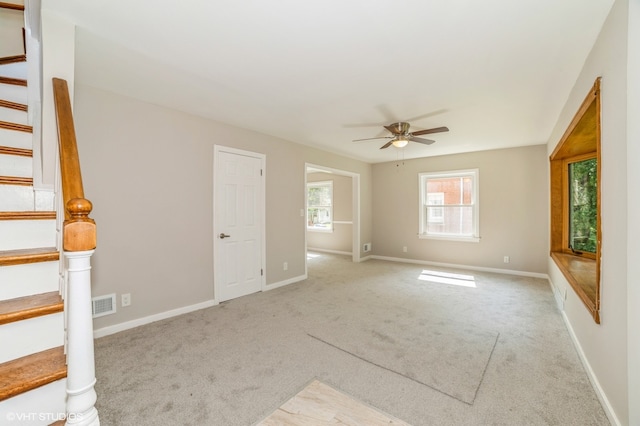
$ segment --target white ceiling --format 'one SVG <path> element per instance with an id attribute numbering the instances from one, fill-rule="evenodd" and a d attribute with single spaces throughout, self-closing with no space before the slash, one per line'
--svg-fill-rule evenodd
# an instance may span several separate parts
<path id="1" fill-rule="evenodd" d="M 163 0 L 49 0 L 43 5 L 77 24 L 76 81 L 302 144 L 315 146 L 372 163 L 472 151 L 546 143 L 559 114 L 614 0 L 417 0 L 413 1 L 331 0 L 316 1 L 212 0 L 167 1 Z M 380 126 L 401 120 L 411 120 L 411 131 L 448 125 L 450 132 L 428 136 L 438 142 L 429 146 L 412 143 L 402 150 L 392 147 L 380 150 L 386 139 L 355 143 L 351 140 L 389 134 Z"/>

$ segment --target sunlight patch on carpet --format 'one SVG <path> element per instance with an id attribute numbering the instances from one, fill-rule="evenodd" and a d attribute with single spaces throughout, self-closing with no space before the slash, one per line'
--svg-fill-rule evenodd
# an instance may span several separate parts
<path id="1" fill-rule="evenodd" d="M 445 284 L 467 287 L 476 288 L 475 278 L 473 275 L 457 274 L 443 272 L 439 271 L 423 270 L 418 278 L 419 280 L 424 281 Z"/>
<path id="2" fill-rule="evenodd" d="M 473 404 L 498 337 L 498 333 L 487 331 L 475 326 L 442 321 L 430 323 L 416 324 L 414 319 L 396 315 L 388 318 L 381 317 L 374 321 L 364 321 L 356 317 L 343 317 L 307 330 L 309 336 L 350 354 L 365 361 L 408 378 L 468 404 Z"/>

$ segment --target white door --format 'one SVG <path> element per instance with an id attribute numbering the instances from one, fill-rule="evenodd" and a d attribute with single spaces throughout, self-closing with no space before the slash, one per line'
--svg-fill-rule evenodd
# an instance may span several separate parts
<path id="1" fill-rule="evenodd" d="M 264 155 L 216 146 L 215 150 L 214 179 L 214 260 L 215 298 L 220 302 L 256 292 L 262 289 L 263 280 L 264 224 L 264 180 L 263 171 Z"/>

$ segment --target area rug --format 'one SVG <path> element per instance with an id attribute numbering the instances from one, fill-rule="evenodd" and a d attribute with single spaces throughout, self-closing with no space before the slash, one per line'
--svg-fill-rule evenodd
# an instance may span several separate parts
<path id="1" fill-rule="evenodd" d="M 374 426 L 392 425 L 403 426 L 411 425 L 384 413 L 365 404 L 317 380 L 313 381 L 297 394 L 286 402 L 265 419 L 255 426 L 261 426 L 306 425 L 332 425 L 359 426 L 363 425 Z"/>
<path id="2" fill-rule="evenodd" d="M 306 330 L 309 336 L 335 348 L 348 353 L 362 360 L 398 374 L 429 387 L 468 404 L 473 404 L 498 337 L 498 333 L 482 329 L 473 325 L 456 323 L 448 320 L 436 320 L 392 313 L 375 314 L 376 318 L 364 318 L 360 315 L 344 315 Z"/>

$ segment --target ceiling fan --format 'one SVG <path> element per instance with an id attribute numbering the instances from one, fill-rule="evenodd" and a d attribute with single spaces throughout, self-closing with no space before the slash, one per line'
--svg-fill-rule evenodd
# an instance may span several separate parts
<path id="1" fill-rule="evenodd" d="M 361 139 L 357 139 L 352 142 L 380 139 L 391 139 L 379 149 L 385 149 L 392 145 L 399 148 L 405 147 L 409 141 L 416 142 L 428 145 L 433 144 L 434 140 L 427 139 L 416 137 L 421 135 L 445 132 L 450 130 L 446 127 L 440 127 L 412 132 L 409 132 L 410 124 L 407 122 L 398 122 L 384 126 L 383 127 L 393 134 L 390 136 L 386 136 Z"/>

